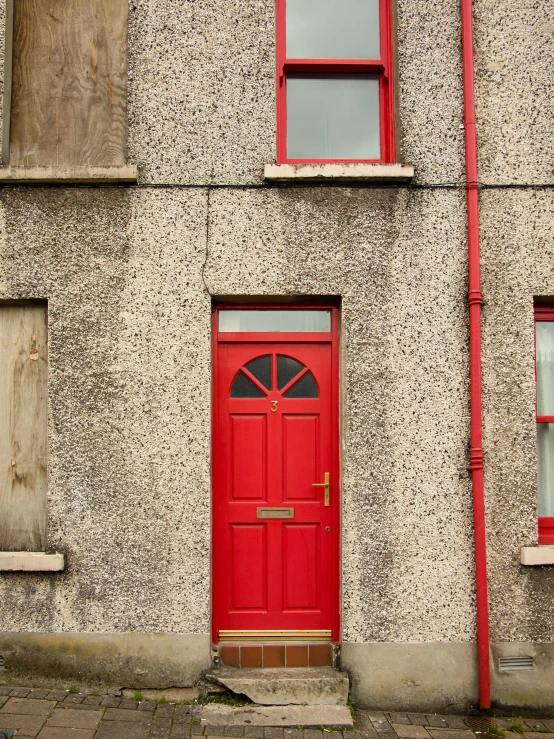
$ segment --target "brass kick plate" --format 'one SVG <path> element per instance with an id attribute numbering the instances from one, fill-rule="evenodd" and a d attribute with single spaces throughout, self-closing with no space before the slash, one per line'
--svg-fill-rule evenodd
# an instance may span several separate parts
<path id="1" fill-rule="evenodd" d="M 294 507 L 289 508 L 257 508 L 257 519 L 294 519 Z"/>
<path id="2" fill-rule="evenodd" d="M 332 641 L 332 630 L 226 630 L 219 630 L 218 635 L 220 641 L 230 642 L 234 641 L 247 642 L 255 641 L 266 642 L 293 641 L 314 642 L 328 642 Z"/>

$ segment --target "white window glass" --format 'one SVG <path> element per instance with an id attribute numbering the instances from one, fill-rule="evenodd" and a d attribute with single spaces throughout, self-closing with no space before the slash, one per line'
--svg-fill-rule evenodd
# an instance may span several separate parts
<path id="1" fill-rule="evenodd" d="M 537 429 L 538 479 L 538 517 L 554 517 L 554 424 L 546 423 L 538 423 Z"/>
<path id="2" fill-rule="evenodd" d="M 219 332 L 329 332 L 331 328 L 331 312 L 327 310 L 312 311 L 306 310 L 225 310 L 219 312 Z"/>
<path id="3" fill-rule="evenodd" d="M 536 322 L 536 361 L 537 383 L 537 415 L 542 416 L 554 416 L 554 322 Z"/>
<path id="4" fill-rule="evenodd" d="M 289 159 L 380 159 L 379 83 L 376 75 L 340 75 L 290 74 L 287 78 L 287 155 Z"/>
<path id="5" fill-rule="evenodd" d="M 379 0 L 286 0 L 286 58 L 321 59 L 380 59 L 379 13 Z"/>

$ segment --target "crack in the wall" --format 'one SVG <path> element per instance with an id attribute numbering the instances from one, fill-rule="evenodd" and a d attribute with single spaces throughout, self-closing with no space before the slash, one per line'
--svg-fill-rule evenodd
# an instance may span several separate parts
<path id="1" fill-rule="evenodd" d="M 210 235 L 210 189 L 208 186 L 207 190 L 206 213 L 206 227 L 205 256 L 201 271 L 201 276 L 204 287 L 207 293 L 210 297 L 213 297 L 205 278 L 205 272 L 210 255 L 209 241 Z"/>

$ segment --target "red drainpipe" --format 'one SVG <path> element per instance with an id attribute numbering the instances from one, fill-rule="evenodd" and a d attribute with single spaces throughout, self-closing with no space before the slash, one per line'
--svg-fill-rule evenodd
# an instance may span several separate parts
<path id="1" fill-rule="evenodd" d="M 480 285 L 480 253 L 477 151 L 475 109 L 472 0 L 461 0 L 463 78 L 464 82 L 464 113 L 466 160 L 467 225 L 468 231 L 468 276 L 470 379 L 470 464 L 468 468 L 472 472 L 476 582 L 477 628 L 480 708 L 490 709 L 490 674 L 488 596 L 484 492 L 484 456 L 482 446 L 482 395 L 481 372 L 481 308 L 483 300 Z"/>

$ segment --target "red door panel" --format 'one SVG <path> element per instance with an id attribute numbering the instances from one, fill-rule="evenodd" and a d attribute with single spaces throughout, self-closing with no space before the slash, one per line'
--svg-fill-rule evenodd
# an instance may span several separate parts
<path id="1" fill-rule="evenodd" d="M 248 336 L 220 334 L 215 344 L 213 496 L 213 639 L 217 643 L 219 630 L 332 630 L 335 641 L 339 639 L 339 506 L 336 330 L 326 340 L 304 341 L 301 333 L 285 340 L 277 334 L 267 334 L 267 340 L 251 340 Z M 260 518 L 260 508 L 294 509 L 292 518 Z M 324 488 L 313 485 L 323 483 L 326 471 L 331 476 L 330 505 L 325 505 Z"/>
<path id="2" fill-rule="evenodd" d="M 282 423 L 283 487 L 283 499 L 288 501 L 297 500 L 315 500 L 318 496 L 318 488 L 311 484 L 318 481 L 319 419 L 318 415 L 283 414 Z"/>
<path id="3" fill-rule="evenodd" d="M 267 610 L 267 529 L 265 525 L 253 525 L 231 524 L 231 539 L 232 545 L 231 572 L 233 587 L 232 610 L 237 611 L 245 609 L 260 609 Z"/>
<path id="4" fill-rule="evenodd" d="M 245 499 L 263 499 L 267 497 L 267 435 L 266 431 L 267 419 L 266 415 L 230 415 L 231 453 L 230 459 L 233 471 L 232 478 L 233 482 L 231 496 L 234 500 Z"/>
<path id="5" fill-rule="evenodd" d="M 318 589 L 319 579 L 319 532 L 320 526 L 316 524 L 283 524 L 283 542 L 284 578 L 283 587 L 285 596 L 284 605 L 284 610 L 305 609 L 317 609 L 319 604 Z"/>

